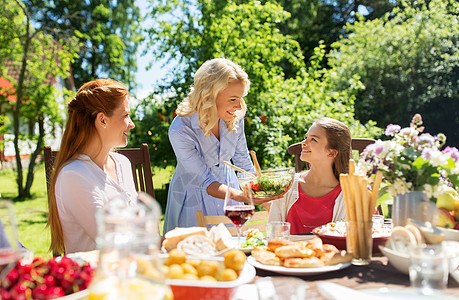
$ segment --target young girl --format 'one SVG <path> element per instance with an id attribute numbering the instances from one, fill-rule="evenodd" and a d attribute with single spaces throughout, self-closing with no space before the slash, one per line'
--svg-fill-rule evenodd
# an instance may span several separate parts
<path id="1" fill-rule="evenodd" d="M 293 185 L 283 198 L 273 201 L 270 212 L 269 221 L 286 221 L 291 223 L 291 234 L 299 234 L 311 232 L 315 227 L 346 218 L 343 196 L 339 180 L 339 173 L 348 173 L 351 154 L 351 135 L 347 126 L 341 122 L 330 118 L 323 118 L 318 120 L 310 127 L 302 144 L 301 160 L 310 164 L 309 170 L 295 174 Z"/>

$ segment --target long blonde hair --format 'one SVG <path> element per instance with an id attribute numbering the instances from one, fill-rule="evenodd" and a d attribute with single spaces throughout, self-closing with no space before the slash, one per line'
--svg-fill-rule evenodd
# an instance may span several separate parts
<path id="1" fill-rule="evenodd" d="M 64 238 L 56 201 L 55 188 L 57 178 L 59 173 L 65 165 L 74 160 L 77 155 L 80 154 L 88 141 L 92 136 L 96 135 L 100 138 L 95 126 L 95 120 L 98 113 L 102 112 L 108 117 L 112 116 L 114 111 L 119 107 L 129 94 L 125 86 L 115 80 L 109 79 L 98 79 L 86 83 L 78 90 L 77 94 L 68 104 L 68 117 L 61 142 L 60 149 L 57 155 L 52 176 L 52 180 L 48 194 L 48 203 L 49 213 L 47 225 L 50 229 L 51 233 L 51 244 L 49 250 L 55 255 L 60 255 L 65 254 Z"/>
<path id="2" fill-rule="evenodd" d="M 177 115 L 182 116 L 190 115 L 196 112 L 199 116 L 199 125 L 206 135 L 210 135 L 210 131 L 217 123 L 219 119 L 217 114 L 216 101 L 218 93 L 227 87 L 229 82 L 237 80 L 243 83 L 244 87 L 244 96 L 247 94 L 250 84 L 247 73 L 237 64 L 228 59 L 222 58 L 216 58 L 207 61 L 198 69 L 194 77 L 194 83 L 189 94 L 178 106 L 176 111 Z M 241 105 L 242 109 L 236 113 L 232 120 L 227 123 L 228 130 L 233 131 L 237 130 L 237 121 L 245 115 L 246 109 L 246 105 L 243 99 L 241 99 Z"/>
<path id="3" fill-rule="evenodd" d="M 333 164 L 333 171 L 336 179 L 339 181 L 339 173 L 349 173 L 349 161 L 351 157 L 352 153 L 351 142 L 352 140 L 350 131 L 348 127 L 343 123 L 337 120 L 330 118 L 326 117 L 318 120 L 313 123 L 325 130 L 328 143 L 328 149 L 333 149 L 338 151 Z"/>

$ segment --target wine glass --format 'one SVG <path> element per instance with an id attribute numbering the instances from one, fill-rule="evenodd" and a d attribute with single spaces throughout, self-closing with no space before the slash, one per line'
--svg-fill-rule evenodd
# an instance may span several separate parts
<path id="1" fill-rule="evenodd" d="M 226 192 L 224 206 L 224 210 L 225 216 L 229 218 L 233 223 L 236 227 L 238 235 L 237 245 L 240 249 L 240 243 L 241 229 L 244 224 L 251 218 L 255 211 L 255 206 L 253 205 L 252 194 L 250 193 L 246 193 L 248 201 L 248 203 L 244 202 L 238 202 L 232 199 L 231 200 L 232 191 L 236 190 L 240 190 L 238 180 L 228 181 L 228 187 Z"/>
<path id="2" fill-rule="evenodd" d="M 20 253 L 18 243 L 18 230 L 14 208 L 13 203 L 9 200 L 0 199 L 0 280 L 3 279 L 14 266 L 16 261 L 20 259 Z"/>

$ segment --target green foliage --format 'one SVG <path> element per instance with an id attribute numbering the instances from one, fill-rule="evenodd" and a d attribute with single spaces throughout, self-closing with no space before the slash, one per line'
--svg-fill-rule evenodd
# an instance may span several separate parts
<path id="1" fill-rule="evenodd" d="M 12 121 L 14 137 L 13 141 L 16 152 L 16 158 L 20 161 L 20 155 L 19 140 L 29 141 L 33 151 L 30 157 L 29 172 L 24 189 L 23 180 L 22 163 L 17 163 L 18 197 L 29 197 L 33 179 L 35 160 L 42 148 L 45 135 L 44 128 L 45 118 L 52 124 L 59 120 L 58 115 L 57 93 L 53 85 L 53 81 L 57 77 L 67 78 L 70 73 L 69 65 L 76 56 L 78 49 L 75 39 L 68 36 L 58 39 L 44 32 L 42 28 L 34 29 L 31 24 L 32 21 L 28 9 L 19 1 L 15 1 L 4 7 L 0 14 L 0 29 L 5 30 L 5 34 L 0 31 L 0 36 L 8 37 L 1 42 L 9 47 L 1 51 L 2 63 L 8 65 L 8 72 L 4 71 L 0 74 L 12 83 L 14 91 L 9 93 L 14 96 L 14 103 L 8 103 L 3 110 L 7 112 L 12 111 Z M 37 135 L 33 129 L 36 125 L 39 129 Z M 31 130 L 24 130 L 27 125 Z"/>
<path id="2" fill-rule="evenodd" d="M 243 5 L 235 2 L 200 0 L 197 6 L 193 6 L 189 1 L 167 1 L 154 3 L 151 17 L 159 23 L 148 30 L 151 46 L 160 44 L 152 50 L 158 59 L 164 58 L 166 53 L 173 59 L 177 59 L 180 65 L 171 76 L 171 80 L 157 90 L 162 101 L 142 102 L 137 126 L 138 136 L 144 138 L 148 130 L 153 133 L 151 137 L 155 144 L 164 147 L 161 151 L 168 162 L 175 159 L 168 142 L 167 134 L 168 124 L 160 121 L 156 112 L 170 116 L 177 105 L 185 96 L 192 82 L 192 75 L 203 62 L 214 57 L 226 57 L 241 65 L 249 75 L 251 86 L 249 93 L 245 99 L 248 107 L 245 128 L 249 148 L 255 150 L 262 167 L 269 167 L 291 165 L 286 149 L 293 142 L 300 141 L 313 121 L 320 117 L 327 116 L 341 120 L 350 126 L 354 136 L 372 137 L 379 133 L 373 122 L 368 122 L 365 126 L 354 120 L 353 104 L 357 90 L 361 87 L 357 77 L 351 76 L 352 86 L 336 92 L 331 84 L 337 73 L 320 68 L 325 52 L 323 44 L 319 47 L 310 62 L 311 67 L 307 69 L 298 43 L 293 39 L 279 30 L 279 26 L 286 23 L 290 15 L 277 4 L 272 2 L 244 1 Z M 298 71 L 292 75 L 286 76 L 284 72 L 285 68 Z M 153 95 L 150 99 L 159 99 Z M 145 121 L 148 125 L 139 125 Z"/>
<path id="3" fill-rule="evenodd" d="M 362 121 L 375 120 L 380 127 L 393 123 L 403 124 L 415 113 L 421 113 L 426 124 L 432 132 L 443 132 L 448 136 L 450 144 L 459 144 L 459 133 L 456 129 L 459 124 L 459 28 L 458 24 L 459 6 L 457 1 L 431 0 L 433 1 L 402 1 L 401 8 L 396 8 L 381 19 L 367 21 L 363 18 L 351 25 L 346 25 L 347 37 L 334 44 L 334 51 L 330 57 L 330 64 L 339 75 L 336 79 L 336 87 L 347 90 L 350 78 L 357 75 L 365 87 L 357 95 L 355 106 L 358 119 Z"/>
<path id="4" fill-rule="evenodd" d="M 35 179 L 31 189 L 32 197 L 21 201 L 15 201 L 14 203 L 18 224 L 20 241 L 24 246 L 33 251 L 35 256 L 50 257 L 53 255 L 48 250 L 50 243 L 50 231 L 46 226 L 48 215 L 46 182 L 44 166 L 40 165 L 35 171 Z M 173 167 L 164 168 L 152 167 L 155 196 L 160 203 L 164 213 L 167 192 L 165 184 L 170 182 L 174 169 Z M 15 181 L 15 173 L 11 170 L 0 170 L 0 192 L 3 199 L 14 199 L 17 195 L 17 185 Z"/>
<path id="5" fill-rule="evenodd" d="M 111 1 L 107 0 L 87 1 L 59 0 L 50 1 L 46 0 L 37 1 L 25 0 L 27 7 L 31 10 L 35 22 L 42 26 L 47 28 L 46 32 L 56 36 L 56 30 L 77 37 L 80 43 L 79 57 L 72 63 L 72 70 L 77 88 L 86 82 L 99 77 L 109 77 L 121 81 L 131 89 L 135 88 L 134 74 L 137 69 L 135 57 L 138 47 L 143 38 L 140 25 L 141 19 L 140 11 L 133 0 L 127 0 Z"/>
<path id="6" fill-rule="evenodd" d="M 367 19 L 379 18 L 394 7 L 395 2 L 388 0 L 361 0 L 357 1 L 341 0 L 279 0 L 276 2 L 283 6 L 284 10 L 291 13 L 291 17 L 288 22 L 280 24 L 280 28 L 283 34 L 290 35 L 299 43 L 307 64 L 314 54 L 314 50 L 322 41 L 326 47 L 327 53 L 330 49 L 331 44 L 337 41 L 343 33 L 343 26 L 347 23 L 353 23 L 355 19 L 355 15 L 358 11 L 360 6 L 364 7 L 368 12 L 366 16 Z M 322 64 L 326 65 L 326 61 Z"/>

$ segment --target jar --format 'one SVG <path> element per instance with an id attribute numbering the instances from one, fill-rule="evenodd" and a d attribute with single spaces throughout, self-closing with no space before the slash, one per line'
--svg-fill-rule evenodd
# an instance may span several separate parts
<path id="1" fill-rule="evenodd" d="M 113 198 L 97 213 L 98 235 L 96 242 L 99 250 L 99 261 L 95 276 L 88 289 L 89 293 L 89 299 L 102 299 L 106 300 L 117 299 L 134 299 L 138 300 L 163 299 L 170 299 L 172 294 L 170 289 L 164 282 L 164 276 L 161 270 L 162 263 L 159 254 L 160 237 L 159 232 L 160 209 L 158 203 L 146 193 L 139 193 L 137 203 L 129 203 L 121 198 Z"/>

